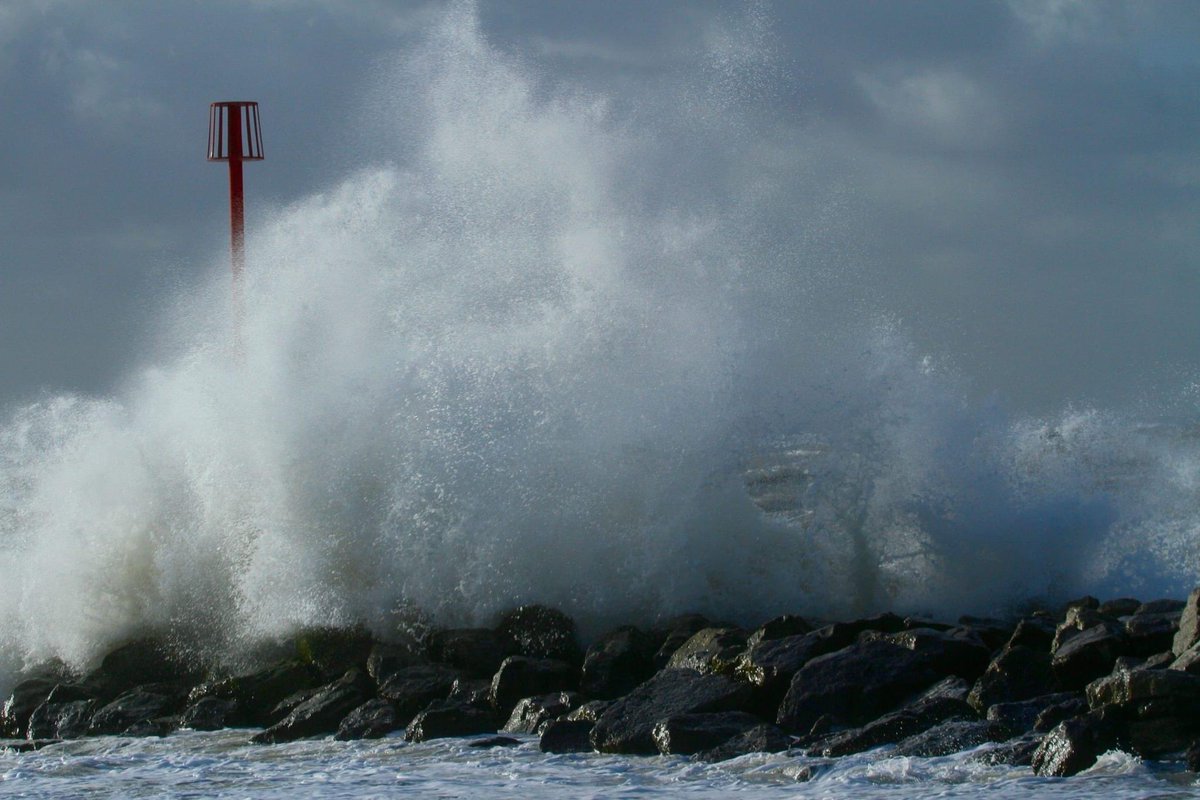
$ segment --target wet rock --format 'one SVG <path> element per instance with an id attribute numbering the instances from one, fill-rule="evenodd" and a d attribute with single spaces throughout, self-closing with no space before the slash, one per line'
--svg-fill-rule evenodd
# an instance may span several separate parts
<path id="1" fill-rule="evenodd" d="M 180 727 L 194 730 L 207 731 L 219 730 L 231 726 L 231 722 L 236 720 L 240 717 L 237 700 L 212 696 L 202 697 L 184 710 L 180 722 Z"/>
<path id="2" fill-rule="evenodd" d="M 959 628 L 942 631 L 926 628 L 916 628 L 885 636 L 886 640 L 903 647 L 919 655 L 935 670 L 944 675 L 953 675 L 972 681 L 978 678 L 988 666 L 991 656 L 990 650 L 975 631 L 965 628 Z"/>
<path id="3" fill-rule="evenodd" d="M 897 744 L 893 754 L 897 756 L 918 757 L 933 757 L 946 755 L 971 749 L 985 743 L 1001 741 L 1007 738 L 1004 730 L 998 724 L 984 720 L 964 720 L 958 719 L 944 722 L 923 732 L 904 739 Z"/>
<path id="4" fill-rule="evenodd" d="M 624 626 L 604 635 L 589 647 L 584 659 L 580 684 L 581 691 L 596 698 L 611 699 L 624 695 L 654 674 L 654 657 L 659 644 L 654 637 L 632 626 Z"/>
<path id="5" fill-rule="evenodd" d="M 1200 677 L 1176 670 L 1136 670 L 1117 672 L 1088 684 L 1086 692 L 1089 705 L 1093 710 L 1109 705 L 1140 716 L 1154 715 L 1156 709 L 1168 710 L 1171 714 L 1186 713 L 1200 713 Z"/>
<path id="6" fill-rule="evenodd" d="M 504 660 L 492 680 L 489 697 L 491 704 L 503 719 L 522 698 L 576 689 L 578 683 L 578 669 L 567 662 L 550 659 L 540 659 L 523 656 L 510 656 Z"/>
<path id="7" fill-rule="evenodd" d="M 1172 613 L 1181 614 L 1186 605 L 1186 602 L 1173 598 L 1164 598 L 1143 603 L 1136 611 L 1135 615 L 1149 614 Z"/>
<path id="8" fill-rule="evenodd" d="M 29 720 L 27 738 L 41 740 L 78 738 L 87 734 L 91 719 L 97 709 L 97 701 L 88 699 L 56 701 L 51 697 L 34 711 Z"/>
<path id="9" fill-rule="evenodd" d="M 737 660 L 745 648 L 748 635 L 746 631 L 738 628 L 714 628 L 704 629 L 696 633 L 675 651 L 668 662 L 667 668 L 676 669 L 694 669 L 704 674 L 732 674 Z"/>
<path id="10" fill-rule="evenodd" d="M 323 687 L 308 699 L 296 706 L 284 719 L 253 737 L 252 741 L 256 743 L 276 743 L 332 733 L 336 731 L 344 718 L 369 698 L 372 686 L 369 678 L 363 670 L 352 669 L 336 682 Z"/>
<path id="11" fill-rule="evenodd" d="M 921 655 L 886 641 L 865 641 L 809 661 L 794 675 L 788 691 L 780 705 L 776 722 L 786 731 L 803 733 L 808 731 L 820 716 L 828 713 L 848 725 L 860 725 L 896 707 L 914 694 L 930 687 L 942 677 Z"/>
<path id="12" fill-rule="evenodd" d="M 1028 766 L 1032 764 L 1033 757 L 1043 739 L 1042 735 L 1028 734 L 998 744 L 994 747 L 985 749 L 976 756 L 976 760 L 984 764 L 995 765 Z"/>
<path id="13" fill-rule="evenodd" d="M 722 676 L 701 674 L 692 670 L 670 669 L 662 671 L 624 697 L 614 701 L 599 718 L 592 733 L 592 746 L 600 752 L 654 754 L 657 750 L 652 734 L 654 725 L 660 720 L 678 714 L 744 710 L 751 698 L 751 690 L 747 685 L 734 682 Z"/>
<path id="14" fill-rule="evenodd" d="M 29 719 L 34 710 L 44 703 L 52 691 L 61 684 L 70 682 L 72 677 L 70 672 L 61 661 L 54 660 L 43 664 L 28 672 L 25 678 L 17 683 L 4 704 L 0 718 L 0 722 L 4 735 L 16 737 L 23 737 L 27 734 Z"/>
<path id="15" fill-rule="evenodd" d="M 1169 668 L 1173 670 L 1200 675 L 1200 641 L 1198 643 L 1189 648 L 1182 653 L 1170 663 Z"/>
<path id="16" fill-rule="evenodd" d="M 775 725 L 761 723 L 729 739 L 713 748 L 696 753 L 700 760 L 711 762 L 718 762 L 753 753 L 772 753 L 787 751 L 792 745 L 792 738 Z"/>
<path id="17" fill-rule="evenodd" d="M 582 704 L 568 713 L 565 717 L 570 720 L 585 720 L 593 722 L 597 721 L 612 703 L 612 701 L 600 700 L 593 700 Z"/>
<path id="18" fill-rule="evenodd" d="M 1181 655 L 1200 640 L 1200 587 L 1196 587 L 1190 594 L 1182 610 L 1178 631 L 1173 640 L 1172 652 L 1177 656 Z"/>
<path id="19" fill-rule="evenodd" d="M 335 740 L 343 741 L 382 738 L 391 732 L 404 727 L 392 703 L 382 698 L 374 698 L 355 708 L 340 721 L 334 736 Z"/>
<path id="20" fill-rule="evenodd" d="M 519 607 L 505 615 L 497 626 L 497 633 L 515 643 L 516 653 L 534 659 L 549 659 L 561 661 L 578 666 L 584 656 L 579 644 L 575 622 L 561 611 L 540 605 L 533 604 Z"/>
<path id="21" fill-rule="evenodd" d="M 1100 626 L 1105 626 L 1115 631 L 1120 626 L 1116 623 L 1103 616 L 1096 610 L 1084 607 L 1075 607 L 1068 610 L 1065 621 L 1056 628 L 1055 637 L 1051 646 L 1052 654 L 1056 653 L 1071 640 L 1080 634 L 1090 629 Z"/>
<path id="22" fill-rule="evenodd" d="M 974 687 L 967 701 L 978 711 L 985 712 L 987 708 L 998 703 L 1015 702 L 1053 693 L 1060 689 L 1051 667 L 1051 657 L 1047 651 L 1019 644 L 1014 645 L 1011 641 L 992 661 Z"/>
<path id="23" fill-rule="evenodd" d="M 746 642 L 747 648 L 761 642 L 775 640 L 791 636 L 803 635 L 814 631 L 814 626 L 806 619 L 796 615 L 786 614 L 774 618 L 762 624 L 749 635 Z"/>
<path id="24" fill-rule="evenodd" d="M 1118 746 L 1119 730 L 1109 714 L 1094 710 L 1088 714 L 1070 719 L 1061 723 L 1045 736 L 1033 756 L 1032 765 L 1034 773 L 1040 776 L 1055 776 L 1062 777 L 1074 775 L 1092 766 L 1096 761 L 1099 755 Z"/>
<path id="25" fill-rule="evenodd" d="M 959 618 L 958 625 L 974 631 L 991 651 L 999 650 L 1010 639 L 1014 631 L 1014 625 L 1010 622 L 992 618 L 966 615 Z"/>
<path id="26" fill-rule="evenodd" d="M 469 736 L 479 734 L 496 732 L 496 725 L 493 716 L 486 711 L 470 705 L 450 700 L 442 700 L 433 703 L 418 714 L 406 728 L 405 739 L 410 742 L 420 742 L 438 738 Z"/>
<path id="27" fill-rule="evenodd" d="M 391 702 L 395 708 L 400 725 L 406 725 L 424 708 L 434 701 L 446 699 L 461 676 L 460 671 L 441 665 L 430 664 L 403 668 L 392 674 L 378 690 L 379 696 Z"/>
<path id="28" fill-rule="evenodd" d="M 653 667 L 656 671 L 665 667 L 676 650 L 695 634 L 704 629 L 714 625 L 704 616 L 696 614 L 689 614 L 672 618 L 651 634 L 660 644 L 653 659 Z"/>
<path id="29" fill-rule="evenodd" d="M 1132 598 L 1118 598 L 1106 601 L 1100 604 L 1097 609 L 1101 615 L 1115 618 L 1134 615 L 1143 604 L 1140 600 Z"/>
<path id="30" fill-rule="evenodd" d="M 1033 728 L 1035 732 L 1044 733 L 1050 731 L 1060 723 L 1068 719 L 1085 714 L 1089 709 L 1086 698 L 1077 695 L 1048 706 L 1040 712 L 1034 723 Z"/>
<path id="31" fill-rule="evenodd" d="M 1182 755 L 1195 742 L 1200 741 L 1200 719 L 1192 714 L 1159 716 L 1146 719 L 1133 719 L 1126 722 L 1123 732 L 1123 739 L 1128 749 L 1140 757 L 1147 759 L 1161 759 L 1165 757 Z"/>
<path id="32" fill-rule="evenodd" d="M 1169 668 L 1175 661 L 1174 655 L 1170 650 L 1147 657 L 1136 669 L 1147 669 L 1149 670 Z"/>
<path id="33" fill-rule="evenodd" d="M 481 749 L 518 746 L 521 744 L 520 740 L 506 736 L 493 736 L 468 742 L 468 747 L 472 748 Z"/>
<path id="34" fill-rule="evenodd" d="M 164 638 L 146 637 L 128 642 L 109 652 L 102 660 L 98 669 L 85 678 L 84 683 L 100 686 L 102 683 L 111 695 L 136 686 L 154 683 L 181 683 L 193 684 L 202 679 L 202 669 L 173 650 Z"/>
<path id="35" fill-rule="evenodd" d="M 1044 617 L 1033 616 L 1020 620 L 1005 645 L 1009 647 L 1023 646 L 1034 650 L 1047 651 L 1051 649 L 1056 633 L 1056 626 L 1052 620 Z"/>
<path id="36" fill-rule="evenodd" d="M 765 706 L 777 706 L 787 691 L 795 674 L 811 660 L 848 647 L 865 631 L 877 629 L 864 627 L 862 621 L 856 623 L 834 623 L 807 634 L 763 641 L 748 648 L 738 659 L 735 666 L 735 676 L 759 688 Z M 891 628 L 904 623 L 898 618 L 883 618 L 883 633 L 897 633 Z"/>
<path id="37" fill-rule="evenodd" d="M 492 708 L 491 695 L 492 680 L 461 678 L 455 680 L 448 695 L 445 699 L 453 700 L 486 709 Z"/>
<path id="38" fill-rule="evenodd" d="M 1100 601 L 1092 595 L 1086 595 L 1081 597 L 1067 602 L 1064 607 L 1064 611 L 1069 614 L 1072 610 L 1095 610 L 1099 609 Z"/>
<path id="39" fill-rule="evenodd" d="M 548 723 L 542 732 L 539 743 L 539 748 L 542 752 L 551 753 L 566 753 L 589 752 L 593 750 L 590 737 L 595 722 L 583 719 L 576 720 L 564 719 L 557 719 Z"/>
<path id="40" fill-rule="evenodd" d="M 701 713 L 672 715 L 656 723 L 652 730 L 652 736 L 659 752 L 665 755 L 689 755 L 714 748 L 762 724 L 760 719 L 748 713 L 732 711 L 728 712 Z"/>
<path id="41" fill-rule="evenodd" d="M 1192 772 L 1200 772 L 1200 740 L 1190 746 L 1186 752 L 1184 759 L 1186 768 Z"/>
<path id="42" fill-rule="evenodd" d="M 897 710 L 884 715 L 859 728 L 831 735 L 813 751 L 829 758 L 861 752 L 883 744 L 894 743 L 923 732 L 950 719 L 975 719 L 975 712 L 965 701 L 970 687 L 962 678 L 952 677 L 937 684 L 916 700 Z"/>
<path id="43" fill-rule="evenodd" d="M 512 733 L 539 733 L 550 721 L 566 715 L 582 703 L 582 697 L 576 692 L 559 692 L 535 697 L 524 698 L 517 703 L 504 726 L 500 727 L 502 731 Z"/>
<path id="44" fill-rule="evenodd" d="M 1021 701 L 995 704 L 987 709 L 986 720 L 999 724 L 1011 737 L 1020 735 L 1033 730 L 1039 716 L 1047 709 L 1071 701 L 1082 700 L 1082 696 L 1076 693 L 1069 692 L 1044 695 Z M 1086 699 L 1082 710 L 1086 711 Z"/>
<path id="45" fill-rule="evenodd" d="M 60 739 L 39 739 L 35 740 L 23 739 L 0 739 L 0 750 L 22 753 L 35 751 L 47 746 L 61 743 Z"/>
<path id="46" fill-rule="evenodd" d="M 473 628 L 469 629 L 452 629 L 436 631 L 429 635 L 428 653 L 431 660 L 454 667 L 470 677 L 491 678 L 506 657 L 516 654 L 517 645 L 512 639 L 489 629 Z"/>
<path id="47" fill-rule="evenodd" d="M 181 709 L 186 696 L 157 689 L 163 685 L 159 684 L 130 690 L 96 711 L 88 726 L 88 735 L 104 735 L 124 733 L 137 723 L 144 723 L 157 718 L 170 716 Z"/>
<path id="48" fill-rule="evenodd" d="M 348 670 L 355 669 L 368 673 L 367 661 L 376 643 L 372 635 L 364 628 L 313 627 L 302 631 L 295 636 L 296 653 L 300 662 L 313 665 L 324 679 L 332 679 L 345 674 Z"/>
<path id="49" fill-rule="evenodd" d="M 198 686 L 191 692 L 189 699 L 194 703 L 207 696 L 236 701 L 238 714 L 226 721 L 229 725 L 269 726 L 279 721 L 282 714 L 277 715 L 275 710 L 285 699 L 307 690 L 315 689 L 319 684 L 319 674 L 313 666 L 296 660 L 289 660 L 262 670 Z"/>
<path id="50" fill-rule="evenodd" d="M 401 669 L 425 663 L 424 648 L 414 637 L 402 636 L 394 640 L 373 645 L 366 662 L 367 674 L 380 686 L 390 676 Z"/>
<path id="51" fill-rule="evenodd" d="M 126 728 L 122 735 L 133 737 L 164 737 L 172 733 L 180 728 L 180 717 L 172 715 L 137 722 Z"/>
<path id="52" fill-rule="evenodd" d="M 1125 639 L 1124 631 L 1115 625 L 1100 624 L 1086 629 L 1068 640 L 1054 651 L 1051 666 L 1058 684 L 1065 689 L 1082 689 L 1087 683 L 1110 672 L 1117 657 L 1124 653 Z"/>

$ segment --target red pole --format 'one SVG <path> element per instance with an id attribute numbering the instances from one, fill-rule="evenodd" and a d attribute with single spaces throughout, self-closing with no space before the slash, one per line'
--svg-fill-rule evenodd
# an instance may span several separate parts
<path id="1" fill-rule="evenodd" d="M 242 105 L 232 104 L 228 109 L 229 117 L 227 125 L 230 186 L 232 281 L 235 350 L 240 358 L 242 351 L 243 290 L 242 285 L 245 261 L 244 242 L 244 209 L 243 180 Z"/>

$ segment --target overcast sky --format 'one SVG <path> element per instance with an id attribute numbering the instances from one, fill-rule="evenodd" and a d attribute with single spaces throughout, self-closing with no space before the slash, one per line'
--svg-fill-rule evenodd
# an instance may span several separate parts
<path id="1" fill-rule="evenodd" d="M 1022 409 L 1047 410 L 1069 403 L 1126 403 L 1149 397 L 1200 403 L 1188 390 L 1200 373 L 1200 3 L 1060 0 L 730 3 L 481 1 L 479 16 L 489 41 L 537 68 L 546 80 L 572 83 L 620 101 L 719 46 L 732 54 L 770 52 L 751 105 L 769 125 L 774 157 L 815 152 L 845 194 L 847 248 L 879 306 L 902 323 L 919 348 L 955 365 L 981 394 L 998 394 Z M 169 296 L 215 264 L 226 242 L 225 169 L 203 160 L 208 102 L 223 98 L 261 101 L 267 161 L 246 167 L 250 214 L 319 192 L 372 159 L 371 132 L 356 129 L 356 116 L 382 62 L 420 41 L 442 4 L 357 0 L 190 1 L 0 0 L 0 405 L 27 400 L 49 391 L 106 392 L 147 357 L 147 335 Z"/>

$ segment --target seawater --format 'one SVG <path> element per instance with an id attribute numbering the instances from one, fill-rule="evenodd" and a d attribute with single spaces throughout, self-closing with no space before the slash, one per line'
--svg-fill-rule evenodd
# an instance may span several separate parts
<path id="1" fill-rule="evenodd" d="M 165 307 L 151 357 L 110 396 L 51 395 L 8 411 L 0 427 L 0 686 L 49 657 L 84 670 L 122 639 L 155 631 L 199 657 L 236 669 L 243 654 L 307 625 L 365 624 L 383 637 L 405 624 L 482 625 L 521 602 L 555 605 L 576 618 L 586 639 L 611 626 L 693 611 L 751 626 L 782 611 L 834 618 L 888 608 L 928 614 L 1003 613 L 1032 598 L 1048 602 L 1074 594 L 1183 597 L 1195 582 L 1200 535 L 1200 441 L 1194 419 L 1146 417 L 1080 405 L 1035 418 L 980 401 L 939 355 L 917 352 L 856 264 L 845 192 L 801 141 L 776 142 L 772 122 L 744 105 L 780 69 L 753 13 L 745 44 L 717 50 L 700 69 L 649 80 L 635 100 L 595 92 L 489 43 L 470 4 L 451 5 L 424 42 L 383 65 L 361 94 L 367 132 L 344 159 L 357 165 L 325 190 L 251 219 L 241 354 L 233 350 L 225 254 Z M 327 795 L 384 793 L 411 784 L 437 792 L 604 795 L 647 792 L 917 796 L 988 791 L 1137 794 L 1174 785 L 1155 769 L 1115 756 L 1076 782 L 1048 782 L 958 756 L 943 760 L 843 759 L 803 786 L 787 776 L 801 761 L 777 755 L 710 767 L 676 759 L 538 756 L 530 746 L 481 754 L 452 741 L 427 745 L 310 743 L 250 749 L 235 733 L 65 743 L 31 755 L 3 755 L 9 792 L 288 794 L 299 780 Z"/>
<path id="2" fill-rule="evenodd" d="M 36 798 L 84 797 L 225 798 L 362 798 L 412 796 L 435 798 L 633 798 L 659 796 L 698 798 L 861 798 L 887 800 L 936 797 L 1057 798 L 1180 798 L 1197 796 L 1196 776 L 1175 766 L 1148 765 L 1121 753 L 1106 754 L 1091 770 L 1069 779 L 1037 778 L 1026 768 L 986 765 L 986 747 L 944 758 L 892 757 L 887 748 L 836 760 L 761 754 L 710 765 L 682 757 L 624 757 L 593 754 L 544 755 L 533 737 L 520 737 L 519 747 L 471 749 L 469 739 L 438 740 L 412 745 L 396 737 L 367 742 L 338 743 L 328 739 L 269 746 L 249 746 L 245 730 L 213 733 L 182 732 L 162 739 L 99 738 L 55 745 L 27 755 L 0 754 L 0 795 Z"/>

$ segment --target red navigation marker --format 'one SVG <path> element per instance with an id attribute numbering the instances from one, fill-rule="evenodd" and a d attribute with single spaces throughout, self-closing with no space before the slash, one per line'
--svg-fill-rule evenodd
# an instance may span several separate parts
<path id="1" fill-rule="evenodd" d="M 258 106 L 257 102 L 243 101 L 212 102 L 210 109 L 207 158 L 211 161 L 227 161 L 229 165 L 232 268 L 233 288 L 234 335 L 237 352 L 241 353 L 242 290 L 242 275 L 245 263 L 244 242 L 244 208 L 242 162 L 248 160 L 263 160 L 263 153 Z"/>

